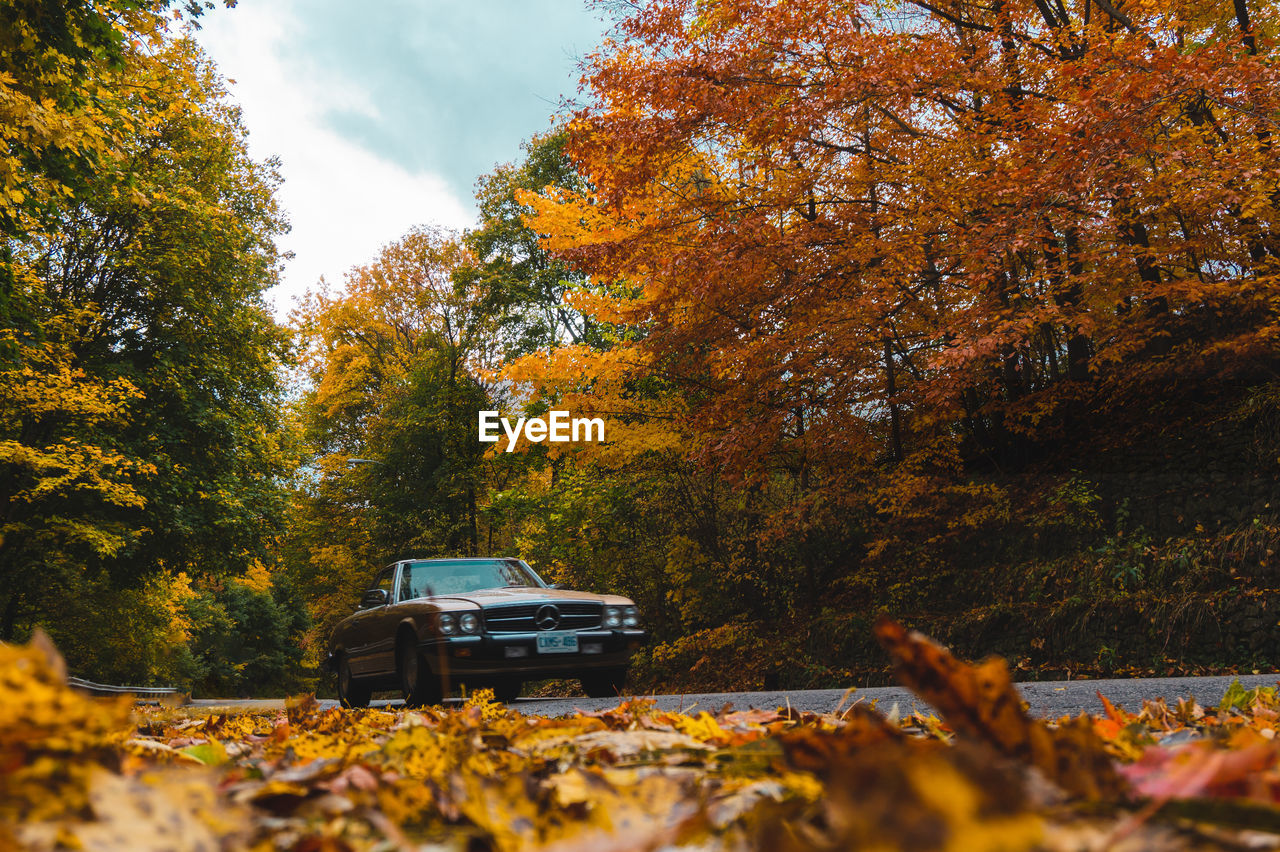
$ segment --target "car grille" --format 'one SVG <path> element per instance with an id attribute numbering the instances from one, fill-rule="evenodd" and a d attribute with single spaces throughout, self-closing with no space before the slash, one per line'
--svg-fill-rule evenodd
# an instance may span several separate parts
<path id="1" fill-rule="evenodd" d="M 546 601 L 537 603 L 504 605 L 485 608 L 483 612 L 486 629 L 492 633 L 536 631 L 535 616 L 538 609 L 547 604 L 555 605 L 560 613 L 560 623 L 558 629 L 578 629 L 599 627 L 601 623 L 603 605 L 599 603 L 577 602 Z"/>

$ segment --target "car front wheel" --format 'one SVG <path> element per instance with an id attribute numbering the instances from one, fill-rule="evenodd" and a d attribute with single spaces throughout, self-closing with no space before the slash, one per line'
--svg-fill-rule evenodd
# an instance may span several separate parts
<path id="1" fill-rule="evenodd" d="M 590 673 L 581 677 L 581 685 L 587 696 L 594 698 L 610 698 L 620 696 L 625 686 L 627 670 L 624 666 Z"/>
<path id="2" fill-rule="evenodd" d="M 346 655 L 342 654 L 337 661 L 338 695 L 341 706 L 348 708 L 363 708 L 369 706 L 372 690 L 370 686 L 355 679 L 352 673 Z"/>
<path id="3" fill-rule="evenodd" d="M 397 667 L 405 704 L 411 707 L 417 707 L 442 703 L 443 695 L 439 680 L 433 675 L 415 644 L 402 641 L 397 649 Z"/>

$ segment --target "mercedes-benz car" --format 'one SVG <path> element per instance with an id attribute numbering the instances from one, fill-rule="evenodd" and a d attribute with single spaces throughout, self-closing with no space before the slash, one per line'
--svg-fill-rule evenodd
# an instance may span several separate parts
<path id="1" fill-rule="evenodd" d="M 347 707 L 367 707 L 373 691 L 398 689 L 411 707 L 441 702 L 450 689 L 463 683 L 470 688 L 491 687 L 500 701 L 517 699 L 526 680 L 576 677 L 589 697 L 607 697 L 622 694 L 631 655 L 648 639 L 633 601 L 625 597 L 564 590 L 545 583 L 527 563 L 515 558 L 448 558 L 398 561 L 382 570 L 362 597 L 357 611 L 335 627 L 326 664 L 337 675 L 339 699 Z"/>

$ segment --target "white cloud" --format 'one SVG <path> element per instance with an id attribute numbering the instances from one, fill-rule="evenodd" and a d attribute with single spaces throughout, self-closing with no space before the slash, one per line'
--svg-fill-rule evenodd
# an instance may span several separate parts
<path id="1" fill-rule="evenodd" d="M 204 18 L 197 38 L 230 83 L 233 100 L 241 105 L 254 158 L 280 157 L 284 184 L 278 195 L 292 223 L 292 231 L 280 240 L 280 248 L 296 255 L 286 264 L 282 283 L 270 293 L 278 317 L 286 316 L 296 298 L 323 277 L 338 284 L 349 267 L 372 260 L 380 247 L 417 224 L 429 223 L 462 229 L 474 222 L 469 200 L 459 200 L 440 175 L 411 171 L 344 138 L 325 126 L 324 115 L 336 110 L 376 119 L 380 108 L 367 94 L 318 64 L 286 57 L 285 40 L 300 27 L 296 3 L 245 3 L 230 11 L 217 9 Z"/>

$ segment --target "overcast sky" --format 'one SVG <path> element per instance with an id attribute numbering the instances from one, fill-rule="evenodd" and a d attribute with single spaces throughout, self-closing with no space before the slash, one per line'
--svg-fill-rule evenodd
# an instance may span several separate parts
<path id="1" fill-rule="evenodd" d="M 499 163 L 519 159 L 521 141 L 546 129 L 562 98 L 576 95 L 579 58 L 599 44 L 606 26 L 584 0 L 307 0 L 241 0 L 235 9 L 216 8 L 203 17 L 198 39 L 231 83 L 232 96 L 242 105 L 254 157 L 280 156 L 285 183 L 280 195 L 294 228 L 281 244 L 296 255 L 286 266 L 283 284 L 271 293 L 278 316 L 287 314 L 295 297 L 324 278 L 336 285 L 350 266 L 371 260 L 379 248 L 416 224 L 437 224 L 461 229 L 474 224 L 473 183 Z"/>

